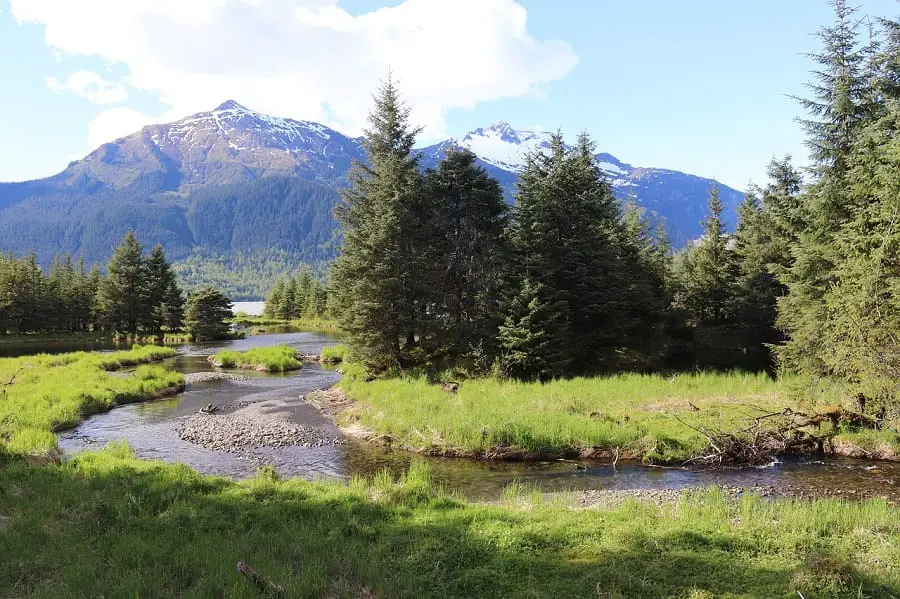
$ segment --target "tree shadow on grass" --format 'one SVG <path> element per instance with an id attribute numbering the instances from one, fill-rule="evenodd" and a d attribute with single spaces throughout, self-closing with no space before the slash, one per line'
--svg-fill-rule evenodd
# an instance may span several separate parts
<path id="1" fill-rule="evenodd" d="M 265 576 L 285 588 L 287 597 L 471 598 L 738 597 L 796 597 L 793 587 L 805 566 L 750 558 L 762 549 L 735 535 L 686 530 L 660 534 L 642 527 L 623 535 L 621 513 L 616 529 L 602 511 L 576 514 L 466 506 L 451 499 L 429 497 L 425 487 L 344 486 L 260 477 L 246 484 L 200 476 L 185 467 L 104 458 L 93 466 L 89 458 L 86 466 L 31 467 L 13 462 L 0 472 L 0 597 L 258 597 L 258 591 L 234 569 L 238 560 L 246 560 Z M 806 596 L 840 597 L 860 587 L 867 597 L 900 597 L 900 588 L 865 578 L 841 565 L 836 576 L 823 581 L 813 567 L 801 582 L 816 591 Z"/>

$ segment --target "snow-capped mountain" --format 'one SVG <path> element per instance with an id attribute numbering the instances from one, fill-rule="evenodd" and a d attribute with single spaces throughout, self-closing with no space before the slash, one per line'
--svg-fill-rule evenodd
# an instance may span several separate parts
<path id="1" fill-rule="evenodd" d="M 536 151 L 549 152 L 552 132 L 537 130 L 516 130 L 507 122 L 499 121 L 486 128 L 477 128 L 458 140 L 454 140 L 459 146 L 467 148 L 477 154 L 482 161 L 505 170 L 516 171 L 524 166 L 526 156 Z M 613 179 L 628 174 L 621 163 L 610 155 L 601 153 L 597 157 L 599 166 Z"/>
<path id="2" fill-rule="evenodd" d="M 666 169 L 635 167 L 608 153 L 597 153 L 595 157 L 597 164 L 606 175 L 616 194 L 623 199 L 633 197 L 654 215 L 664 219 L 674 243 L 680 246 L 702 234 L 700 222 L 706 215 L 708 193 L 712 185 L 719 186 L 728 224 L 734 226 L 736 217 L 736 209 L 743 197 L 740 192 L 708 179 Z M 477 154 L 480 162 L 504 187 L 511 201 L 514 191 L 515 175 L 525 164 L 527 155 L 536 151 L 549 152 L 552 132 L 536 130 L 518 130 L 505 122 L 497 122 L 488 127 L 476 129 L 459 139 L 452 139 L 421 149 L 423 163 L 427 166 L 434 166 L 451 146 L 465 147 Z"/>
<path id="3" fill-rule="evenodd" d="M 229 100 L 214 109 L 172 123 L 153 125 L 104 145 L 51 178 L 20 183 L 0 184 L 0 251 L 29 252 L 33 247 L 44 261 L 61 250 L 84 255 L 89 262 L 105 260 L 115 242 L 130 229 L 137 230 L 146 244 L 163 243 L 173 259 L 193 254 L 224 256 L 269 250 L 287 252 L 297 260 L 322 261 L 333 255 L 336 224 L 331 213 L 354 160 L 366 160 L 360 138 L 353 138 L 318 123 L 268 116 Z M 711 180 L 671 170 L 634 167 L 605 152 L 595 156 L 619 198 L 632 197 L 664 222 L 676 247 L 700 236 Z M 423 169 L 434 167 L 452 144 L 469 148 L 479 156 L 479 164 L 502 184 L 509 202 L 513 202 L 517 175 L 528 153 L 548 149 L 550 132 L 519 130 L 500 121 L 456 139 L 417 149 Z M 741 193 L 719 184 L 728 223 L 732 227 Z"/>
<path id="4" fill-rule="evenodd" d="M 211 111 L 200 113 L 169 124 L 151 125 L 136 133 L 103 145 L 83 160 L 72 164 L 60 176 L 67 181 L 89 178 L 108 187 L 119 189 L 128 187 L 152 176 L 167 190 L 215 184 L 235 183 L 272 175 L 290 175 L 325 182 L 335 182 L 343 178 L 353 159 L 364 159 L 364 154 L 359 142 L 318 123 L 273 117 L 246 108 L 230 99 Z"/>

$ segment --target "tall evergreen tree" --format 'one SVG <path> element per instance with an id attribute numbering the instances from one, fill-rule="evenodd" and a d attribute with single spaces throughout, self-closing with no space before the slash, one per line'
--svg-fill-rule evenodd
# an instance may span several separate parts
<path id="1" fill-rule="evenodd" d="M 823 359 L 831 350 L 822 344 L 821 327 L 827 316 L 824 297 L 827 289 L 835 283 L 834 270 L 839 260 L 835 236 L 848 220 L 854 209 L 847 179 L 851 151 L 856 137 L 873 111 L 867 65 L 871 46 L 863 46 L 859 39 L 860 22 L 855 9 L 844 0 L 832 0 L 836 20 L 819 31 L 822 51 L 811 55 L 818 65 L 809 86 L 813 97 L 799 99 L 810 115 L 803 123 L 814 164 L 814 180 L 805 193 L 805 221 L 793 250 L 794 260 L 780 278 L 790 292 L 779 304 L 778 324 L 791 338 L 777 353 L 785 366 L 810 372 L 826 373 L 827 367 Z"/>
<path id="2" fill-rule="evenodd" d="M 734 318 L 735 284 L 737 269 L 734 253 L 728 246 L 729 241 L 722 218 L 723 206 L 720 199 L 718 187 L 713 186 L 710 191 L 709 200 L 709 215 L 703 223 L 704 236 L 697 245 L 682 253 L 678 270 L 679 286 L 679 295 L 678 302 L 688 313 L 694 326 L 727 324 Z"/>
<path id="3" fill-rule="evenodd" d="M 625 344 L 632 324 L 623 301 L 628 285 L 628 275 L 621 259 L 622 226 L 619 220 L 618 205 L 602 172 L 594 162 L 592 144 L 587 136 L 581 136 L 575 148 L 568 151 L 560 134 L 551 139 L 549 153 L 530 155 L 519 180 L 510 236 L 513 252 L 513 288 L 505 320 L 500 331 L 504 354 L 504 366 L 509 374 L 547 378 L 594 371 L 611 366 L 617 349 Z M 534 351 L 547 353 L 516 359 L 516 350 L 508 341 L 525 337 L 540 340 L 528 345 Z M 535 372 L 523 372 L 522 364 L 542 365 Z M 565 340 L 562 348 L 552 340 Z"/>
<path id="4" fill-rule="evenodd" d="M 279 278 L 274 284 L 265 301 L 264 316 L 274 319 L 279 318 L 279 311 L 286 290 L 284 281 Z"/>
<path id="5" fill-rule="evenodd" d="M 144 267 L 146 308 L 142 324 L 145 332 L 154 335 L 161 335 L 162 327 L 173 328 L 169 325 L 180 322 L 183 308 L 183 301 L 174 272 L 166 259 L 165 253 L 161 245 L 156 245 L 146 259 Z"/>
<path id="6" fill-rule="evenodd" d="M 896 86 L 900 52 L 900 30 L 896 23 L 883 21 L 887 40 L 884 49 L 874 58 L 879 76 L 872 84 L 883 102 L 871 121 L 859 132 L 849 157 L 848 192 L 852 214 L 835 236 L 838 259 L 834 269 L 834 282 L 824 293 L 824 318 L 820 325 L 821 344 L 828 349 L 819 355 L 825 373 L 837 375 L 854 384 L 860 397 L 869 399 L 863 407 L 890 411 L 894 417 L 900 412 L 900 140 L 900 86 Z"/>
<path id="7" fill-rule="evenodd" d="M 476 163 L 476 155 L 469 151 L 451 148 L 435 170 L 428 171 L 425 176 L 425 194 L 438 211 L 431 226 L 437 251 L 434 286 L 440 295 L 436 312 L 440 314 L 439 334 L 442 351 L 452 356 L 462 356 L 485 341 L 495 338 L 504 265 L 507 258 L 505 236 L 507 209 L 499 183 Z"/>
<path id="8" fill-rule="evenodd" d="M 369 116 L 370 128 L 365 132 L 364 141 L 368 164 L 355 164 L 350 187 L 342 193 L 343 202 L 336 211 L 343 237 L 341 252 L 333 268 L 333 286 L 339 306 L 338 318 L 354 352 L 369 368 L 380 371 L 409 364 L 420 343 L 427 340 L 429 312 L 428 265 L 433 256 L 423 250 L 420 229 L 427 225 L 418 161 L 412 150 L 418 130 L 409 125 L 409 110 L 401 101 L 395 83 L 388 77 L 375 96 L 375 107 Z"/>
<path id="9" fill-rule="evenodd" d="M 106 320 L 115 331 L 133 336 L 137 335 L 141 323 L 145 320 L 148 309 L 145 265 L 142 255 L 142 248 L 133 232 L 128 232 L 122 242 L 116 249 L 107 267 L 108 275 L 101 285 L 100 294 L 100 303 Z"/>

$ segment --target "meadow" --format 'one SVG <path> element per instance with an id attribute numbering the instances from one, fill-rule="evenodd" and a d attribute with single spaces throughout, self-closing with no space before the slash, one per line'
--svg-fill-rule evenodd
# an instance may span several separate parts
<path id="1" fill-rule="evenodd" d="M 733 432 L 748 427 L 759 414 L 778 412 L 785 408 L 804 410 L 840 403 L 844 390 L 838 385 L 812 385 L 800 377 L 775 380 L 764 374 L 699 372 L 672 375 L 624 374 L 616 376 L 559 380 L 543 384 L 499 380 L 490 378 L 462 381 L 455 393 L 421 378 L 396 378 L 365 382 L 359 377 L 346 377 L 340 385 L 355 404 L 338 416 L 342 424 L 392 438 L 392 444 L 423 453 L 488 459 L 573 456 L 634 458 L 656 463 L 680 462 L 703 451 L 709 440 L 700 430 Z M 887 431 L 843 431 L 835 438 L 870 448 L 886 444 L 895 449 L 900 448 L 900 435 Z"/>
<path id="2" fill-rule="evenodd" d="M 31 456 L 36 458 L 53 457 L 58 443 L 53 432 L 79 424 L 89 414 L 107 410 L 117 405 L 144 400 L 183 385 L 183 375 L 160 366 L 140 365 L 174 356 L 175 349 L 155 346 L 135 346 L 132 350 L 106 353 L 77 352 L 57 355 L 42 354 L 28 357 L 0 359 L 0 453 Z M 133 373 L 114 375 L 109 372 L 138 365 Z"/>
<path id="3" fill-rule="evenodd" d="M 733 502 L 714 490 L 687 493 L 676 503 L 660 506 L 630 501 L 616 508 L 572 510 L 566 498 L 517 500 L 491 506 L 466 503 L 449 496 L 433 483 L 427 468 L 417 464 L 398 482 L 385 475 L 347 483 L 280 480 L 269 468 L 244 483 L 202 476 L 184 466 L 138 460 L 122 445 L 83 454 L 64 464 L 35 467 L 15 462 L 0 472 L 0 555 L 0 596 L 54 598 L 72 596 L 246 598 L 262 596 L 234 567 L 243 559 L 289 597 L 368 598 L 406 597 L 601 598 L 795 598 L 882 597 L 900 596 L 900 519 L 896 509 L 880 501 L 788 500 L 773 502 L 749 495 Z"/>
<path id="4" fill-rule="evenodd" d="M 426 465 L 417 462 L 397 481 L 387 473 L 348 482 L 280 479 L 272 468 L 262 468 L 255 478 L 241 482 L 201 475 L 185 466 L 137 459 L 125 444 L 113 444 L 99 451 L 87 451 L 64 461 L 26 459 L 56 448 L 55 431 L 118 403 L 143 400 L 183 380 L 181 375 L 158 366 L 140 366 L 133 372 L 108 372 L 167 357 L 169 350 L 153 347 L 108 354 L 69 354 L 0 360 L 0 380 L 6 382 L 0 404 L 3 441 L 0 465 L 0 596 L 39 598 L 87 596 L 194 597 L 259 597 L 261 592 L 235 569 L 239 560 L 247 561 L 286 597 L 375 598 L 383 597 L 630 598 L 797 597 L 895 597 L 900 595 L 900 520 L 897 508 L 879 500 L 768 500 L 750 494 L 735 500 L 714 489 L 684 493 L 677 502 L 660 505 L 630 500 L 616 507 L 573 509 L 577 502 L 565 494 L 548 497 L 511 484 L 500 505 L 471 504 L 451 495 L 434 482 Z M 693 381 L 659 383 L 658 396 L 677 403 L 689 392 L 690 401 L 711 407 L 722 394 L 740 387 L 757 394 L 770 390 L 765 378 L 724 378 L 715 385 Z M 492 381 L 464 383 L 458 395 L 441 392 L 450 412 L 469 387 L 489 392 Z M 645 385 L 620 383 L 621 402 L 631 401 Z M 565 393 L 576 394 L 578 381 L 570 381 Z"/>
<path id="5" fill-rule="evenodd" d="M 228 368 L 250 369 L 271 372 L 282 372 L 301 369 L 302 364 L 297 358 L 295 349 L 288 346 L 276 346 L 272 347 L 265 347 L 253 348 L 243 352 L 228 350 L 218 353 L 210 357 L 210 361 L 215 367 Z"/>

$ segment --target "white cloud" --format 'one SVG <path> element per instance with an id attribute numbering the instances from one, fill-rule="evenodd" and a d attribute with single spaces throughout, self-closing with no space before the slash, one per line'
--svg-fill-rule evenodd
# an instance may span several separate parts
<path id="1" fill-rule="evenodd" d="M 70 74 L 64 83 L 53 77 L 45 77 L 45 83 L 50 90 L 58 93 L 69 91 L 87 99 L 92 103 L 103 105 L 124 102 L 127 97 L 127 92 L 121 83 L 108 82 L 95 72 L 84 70 L 80 70 Z"/>
<path id="2" fill-rule="evenodd" d="M 158 122 L 158 119 L 153 118 L 139 111 L 126 107 L 113 107 L 100 112 L 88 125 L 88 143 L 90 148 L 94 149 L 107 142 L 129 135 L 154 122 Z"/>
<path id="3" fill-rule="evenodd" d="M 353 135 L 363 129 L 374 89 L 389 68 L 393 71 L 406 100 L 413 106 L 413 120 L 426 127 L 425 138 L 435 138 L 446 134 L 445 114 L 449 108 L 474 108 L 479 102 L 540 94 L 540 84 L 563 77 L 578 62 L 572 48 L 564 42 L 537 40 L 527 30 L 527 11 L 514 0 L 409 0 L 355 17 L 334 0 L 11 0 L 12 13 L 18 21 L 44 24 L 46 43 L 53 49 L 69 54 L 99 57 L 127 68 L 129 85 L 155 95 L 178 116 L 211 109 L 229 97 L 257 110 L 272 114 L 321 121 Z"/>

